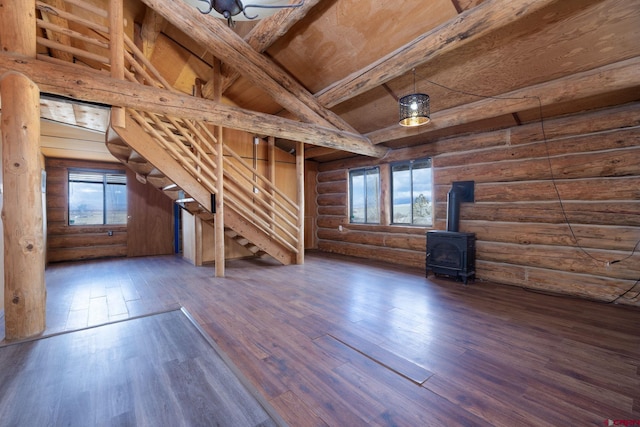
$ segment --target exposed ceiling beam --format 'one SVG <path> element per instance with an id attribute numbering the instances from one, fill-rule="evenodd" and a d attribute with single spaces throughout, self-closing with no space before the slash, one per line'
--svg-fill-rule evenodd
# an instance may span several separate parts
<path id="1" fill-rule="evenodd" d="M 165 19 L 154 11 L 154 10 L 147 7 L 145 13 L 140 31 L 140 36 L 142 44 L 142 51 L 145 57 L 149 59 L 152 55 L 155 48 L 156 42 L 166 23 Z"/>
<path id="2" fill-rule="evenodd" d="M 314 147 L 305 149 L 305 159 L 320 157 L 324 155 L 334 154 L 337 152 L 334 150 L 329 148 L 316 146 Z"/>
<path id="3" fill-rule="evenodd" d="M 316 97 L 323 106 L 330 108 L 356 96 L 366 92 L 407 73 L 412 69 L 492 33 L 516 21 L 525 19 L 560 0 L 518 0 L 508 1 L 489 0 L 459 15 L 454 19 L 439 26 L 417 38 L 411 42 L 366 67 L 351 74 L 343 79 L 316 93 Z"/>
<path id="4" fill-rule="evenodd" d="M 0 53 L 0 75 L 12 71 L 25 74 L 40 87 L 41 92 L 54 94 L 84 101 L 131 108 L 195 120 L 207 121 L 213 124 L 257 134 L 273 136 L 375 157 L 383 157 L 389 149 L 372 145 L 368 140 L 360 135 L 307 123 L 303 123 L 262 113 L 254 112 L 179 93 L 169 91 L 122 80 L 117 80 L 91 69 L 59 63 L 51 63 L 22 56 Z"/>
<path id="5" fill-rule="evenodd" d="M 354 129 L 337 115 L 320 105 L 316 98 L 294 79 L 272 61 L 254 50 L 241 38 L 219 19 L 200 13 L 196 8 L 188 7 L 183 3 L 170 0 L 142 0 L 146 5 L 152 8 L 179 29 L 207 48 L 217 57 L 238 71 L 253 84 L 263 89 L 277 102 L 302 120 L 317 124 L 321 126 L 332 127 L 350 132 L 357 133 Z"/>
<path id="6" fill-rule="evenodd" d="M 262 53 L 281 37 L 294 25 L 306 15 L 320 0 L 306 0 L 302 6 L 291 9 L 284 9 L 273 15 L 259 21 L 245 37 L 244 40 L 257 52 Z M 222 88 L 223 92 L 231 86 L 240 76 L 239 72 L 235 71 L 223 79 Z M 203 88 L 203 95 L 209 99 L 213 94 L 212 79 Z"/>
<path id="7" fill-rule="evenodd" d="M 593 96 L 601 95 L 609 92 L 640 87 L 640 56 L 591 70 L 513 91 L 487 99 L 432 113 L 430 124 L 421 127 L 411 128 L 404 128 L 396 125 L 366 134 L 374 144 L 379 144 L 416 135 L 424 135 L 437 130 L 525 110 L 539 108 L 538 98 L 543 107 L 550 105 Z"/>

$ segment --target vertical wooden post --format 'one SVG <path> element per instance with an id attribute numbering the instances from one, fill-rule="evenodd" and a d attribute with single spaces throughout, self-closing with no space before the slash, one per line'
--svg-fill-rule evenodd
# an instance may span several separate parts
<path id="1" fill-rule="evenodd" d="M 304 264 L 304 222 L 305 218 L 304 195 L 304 163 L 305 159 L 304 154 L 304 142 L 297 142 L 296 153 L 297 198 L 299 210 L 297 223 L 298 229 L 298 242 L 297 246 L 298 252 L 296 258 L 296 264 Z"/>
<path id="2" fill-rule="evenodd" d="M 7 340 L 22 339 L 42 333 L 45 329 L 46 293 L 44 274 L 44 247 L 43 214 L 40 157 L 40 93 L 38 87 L 24 75 L 9 71 L 0 80 L 0 94 L 3 105 L 1 129 L 2 133 L 3 184 L 4 192 L 2 215 L 4 236 L 5 326 L 5 336 Z"/>
<path id="3" fill-rule="evenodd" d="M 217 192 L 216 197 L 216 210 L 214 226 L 215 228 L 215 277 L 225 277 L 225 255 L 224 212 L 224 193 L 223 188 L 224 172 L 223 174 L 224 161 L 223 126 L 216 126 L 215 130 L 215 134 L 217 141 L 216 150 L 217 148 L 216 169 L 217 176 L 216 187 Z M 214 58 L 214 74 L 213 78 L 214 84 L 214 101 L 220 102 L 222 95 L 222 84 L 221 63 L 219 59 Z"/>
<path id="4" fill-rule="evenodd" d="M 110 57 L 111 77 L 124 81 L 124 23 L 123 0 L 111 0 L 109 12 L 110 26 Z M 125 111 L 124 107 L 112 107 L 111 118 L 111 125 L 122 128 L 126 127 Z"/>
<path id="5" fill-rule="evenodd" d="M 386 207 L 391 207 L 391 199 L 390 164 L 381 164 L 379 168 L 380 182 L 380 225 L 391 225 L 391 210 Z"/>
<path id="6" fill-rule="evenodd" d="M 45 330 L 46 292 L 44 277 L 44 242 L 40 158 L 40 124 L 39 89 L 27 78 L 19 74 L 10 72 L 0 77 L 0 95 L 3 104 L 0 128 L 2 135 L 3 185 L 4 191 L 2 215 L 4 238 L 4 281 L 5 337 L 8 341 L 36 335 Z M 0 0 L 0 51 L 16 53 L 30 57 L 36 58 L 36 25 L 35 0 Z"/>
<path id="7" fill-rule="evenodd" d="M 36 35 L 35 0 L 22 0 L 18 2 L 14 0 L 0 0 L 0 51 L 5 52 L 12 52 L 35 58 L 36 56 Z"/>
<path id="8" fill-rule="evenodd" d="M 267 173 L 267 177 L 270 183 L 275 185 L 276 175 L 276 162 L 275 141 L 275 137 L 269 135 L 268 140 L 268 150 L 267 154 L 268 162 Z M 269 189 L 269 193 L 272 198 L 271 204 L 271 227 L 275 228 L 274 224 L 276 219 L 275 210 L 275 200 L 273 200 L 275 193 L 273 189 Z"/>

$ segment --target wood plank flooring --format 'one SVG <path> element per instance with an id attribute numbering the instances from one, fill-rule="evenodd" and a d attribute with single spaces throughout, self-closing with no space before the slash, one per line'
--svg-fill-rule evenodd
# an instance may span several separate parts
<path id="1" fill-rule="evenodd" d="M 208 425 L 238 427 L 277 426 L 279 418 L 273 419 L 262 402 L 258 401 L 210 341 L 181 310 L 167 312 L 0 347 L 0 426 L 177 426 Z"/>
<path id="2" fill-rule="evenodd" d="M 517 288 L 476 281 L 468 285 L 439 278 L 425 279 L 422 271 L 326 254 L 308 253 L 304 265 L 280 266 L 265 260 L 238 260 L 227 263 L 226 278 L 214 278 L 214 267 L 194 267 L 176 256 L 106 260 L 51 265 L 46 272 L 48 295 L 48 332 L 52 333 L 184 306 L 258 390 L 291 426 L 359 426 L 476 425 L 513 426 L 604 425 L 606 420 L 640 420 L 640 309 L 530 292 Z"/>

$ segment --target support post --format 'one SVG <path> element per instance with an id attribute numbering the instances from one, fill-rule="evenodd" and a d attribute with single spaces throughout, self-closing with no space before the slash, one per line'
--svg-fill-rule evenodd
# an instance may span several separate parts
<path id="1" fill-rule="evenodd" d="M 215 126 L 215 136 L 217 140 L 216 148 L 217 152 L 216 165 L 216 188 L 217 194 L 216 199 L 214 228 L 215 226 L 215 277 L 225 277 L 225 261 L 224 206 L 224 196 L 223 185 L 224 175 L 223 171 L 224 163 L 224 155 L 223 130 L 222 126 Z M 214 101 L 220 102 L 222 95 L 221 84 L 222 86 L 221 61 L 215 57 L 214 62 L 213 78 L 214 84 Z"/>
<path id="2" fill-rule="evenodd" d="M 124 81 L 124 25 L 123 4 L 123 0 L 111 0 L 109 9 L 110 29 L 110 57 L 111 77 Z M 117 107 L 113 106 L 111 114 L 111 122 L 112 126 L 121 127 L 125 127 L 125 111 L 124 107 Z"/>
<path id="3" fill-rule="evenodd" d="M 42 188 L 42 177 L 40 161 L 40 90 L 27 76 L 14 72 L 8 72 L 0 78 L 0 96 L 3 104 L 1 125 L 2 139 L 3 186 L 4 189 L 2 215 L 4 238 L 4 266 L 5 336 L 6 340 L 16 340 L 38 335 L 44 331 L 46 324 L 46 302 L 43 217 Z"/>
<path id="4" fill-rule="evenodd" d="M 4 275 L 5 338 L 10 341 L 37 335 L 45 330 L 46 322 L 46 291 L 44 277 L 44 237 L 40 155 L 40 121 L 39 88 L 24 75 L 10 71 L 0 77 L 0 97 L 2 101 L 2 118 L 0 129 L 2 134 L 3 200 L 2 212 L 4 252 Z M 36 17 L 35 0 L 0 0 L 0 51 L 17 53 L 32 58 L 36 58 Z"/>
<path id="5" fill-rule="evenodd" d="M 275 185 L 276 167 L 276 162 L 275 141 L 275 137 L 269 135 L 268 140 L 268 146 L 267 157 L 268 161 L 267 172 L 267 177 L 270 183 Z M 272 199 L 270 206 L 271 206 L 271 227 L 275 228 L 274 224 L 276 220 L 275 209 L 275 202 L 273 198 L 275 194 L 274 190 L 270 188 L 269 193 Z"/>
<path id="6" fill-rule="evenodd" d="M 305 248 L 304 241 L 304 225 L 305 217 L 304 194 L 304 163 L 305 159 L 304 154 L 304 142 L 297 142 L 296 153 L 296 165 L 297 187 L 297 199 L 299 210 L 297 223 L 298 233 L 298 242 L 297 246 L 298 252 L 296 258 L 296 264 L 304 264 L 304 252 Z"/>

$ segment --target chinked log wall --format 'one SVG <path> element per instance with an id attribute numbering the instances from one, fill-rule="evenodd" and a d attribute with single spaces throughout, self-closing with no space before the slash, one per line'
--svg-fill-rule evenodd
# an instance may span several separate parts
<path id="1" fill-rule="evenodd" d="M 639 306 L 640 248 L 631 254 L 640 237 L 640 102 L 605 110 L 551 120 L 544 123 L 545 143 L 540 122 L 498 131 L 446 139 L 416 147 L 396 150 L 385 159 L 386 163 L 429 156 L 433 158 L 436 206 L 434 229 L 445 229 L 447 193 L 453 181 L 472 180 L 476 182 L 474 204 L 462 204 L 460 231 L 477 233 L 477 278 L 534 289 Z M 320 250 L 389 261 L 408 266 L 425 267 L 425 228 L 416 228 L 349 224 L 347 214 L 348 168 L 373 165 L 368 158 L 320 164 L 318 176 L 318 246 Z M 551 177 L 550 169 L 553 174 L 566 216 L 578 241 L 577 245 L 566 222 Z M 381 164 L 381 174 L 388 173 L 388 168 Z"/>

